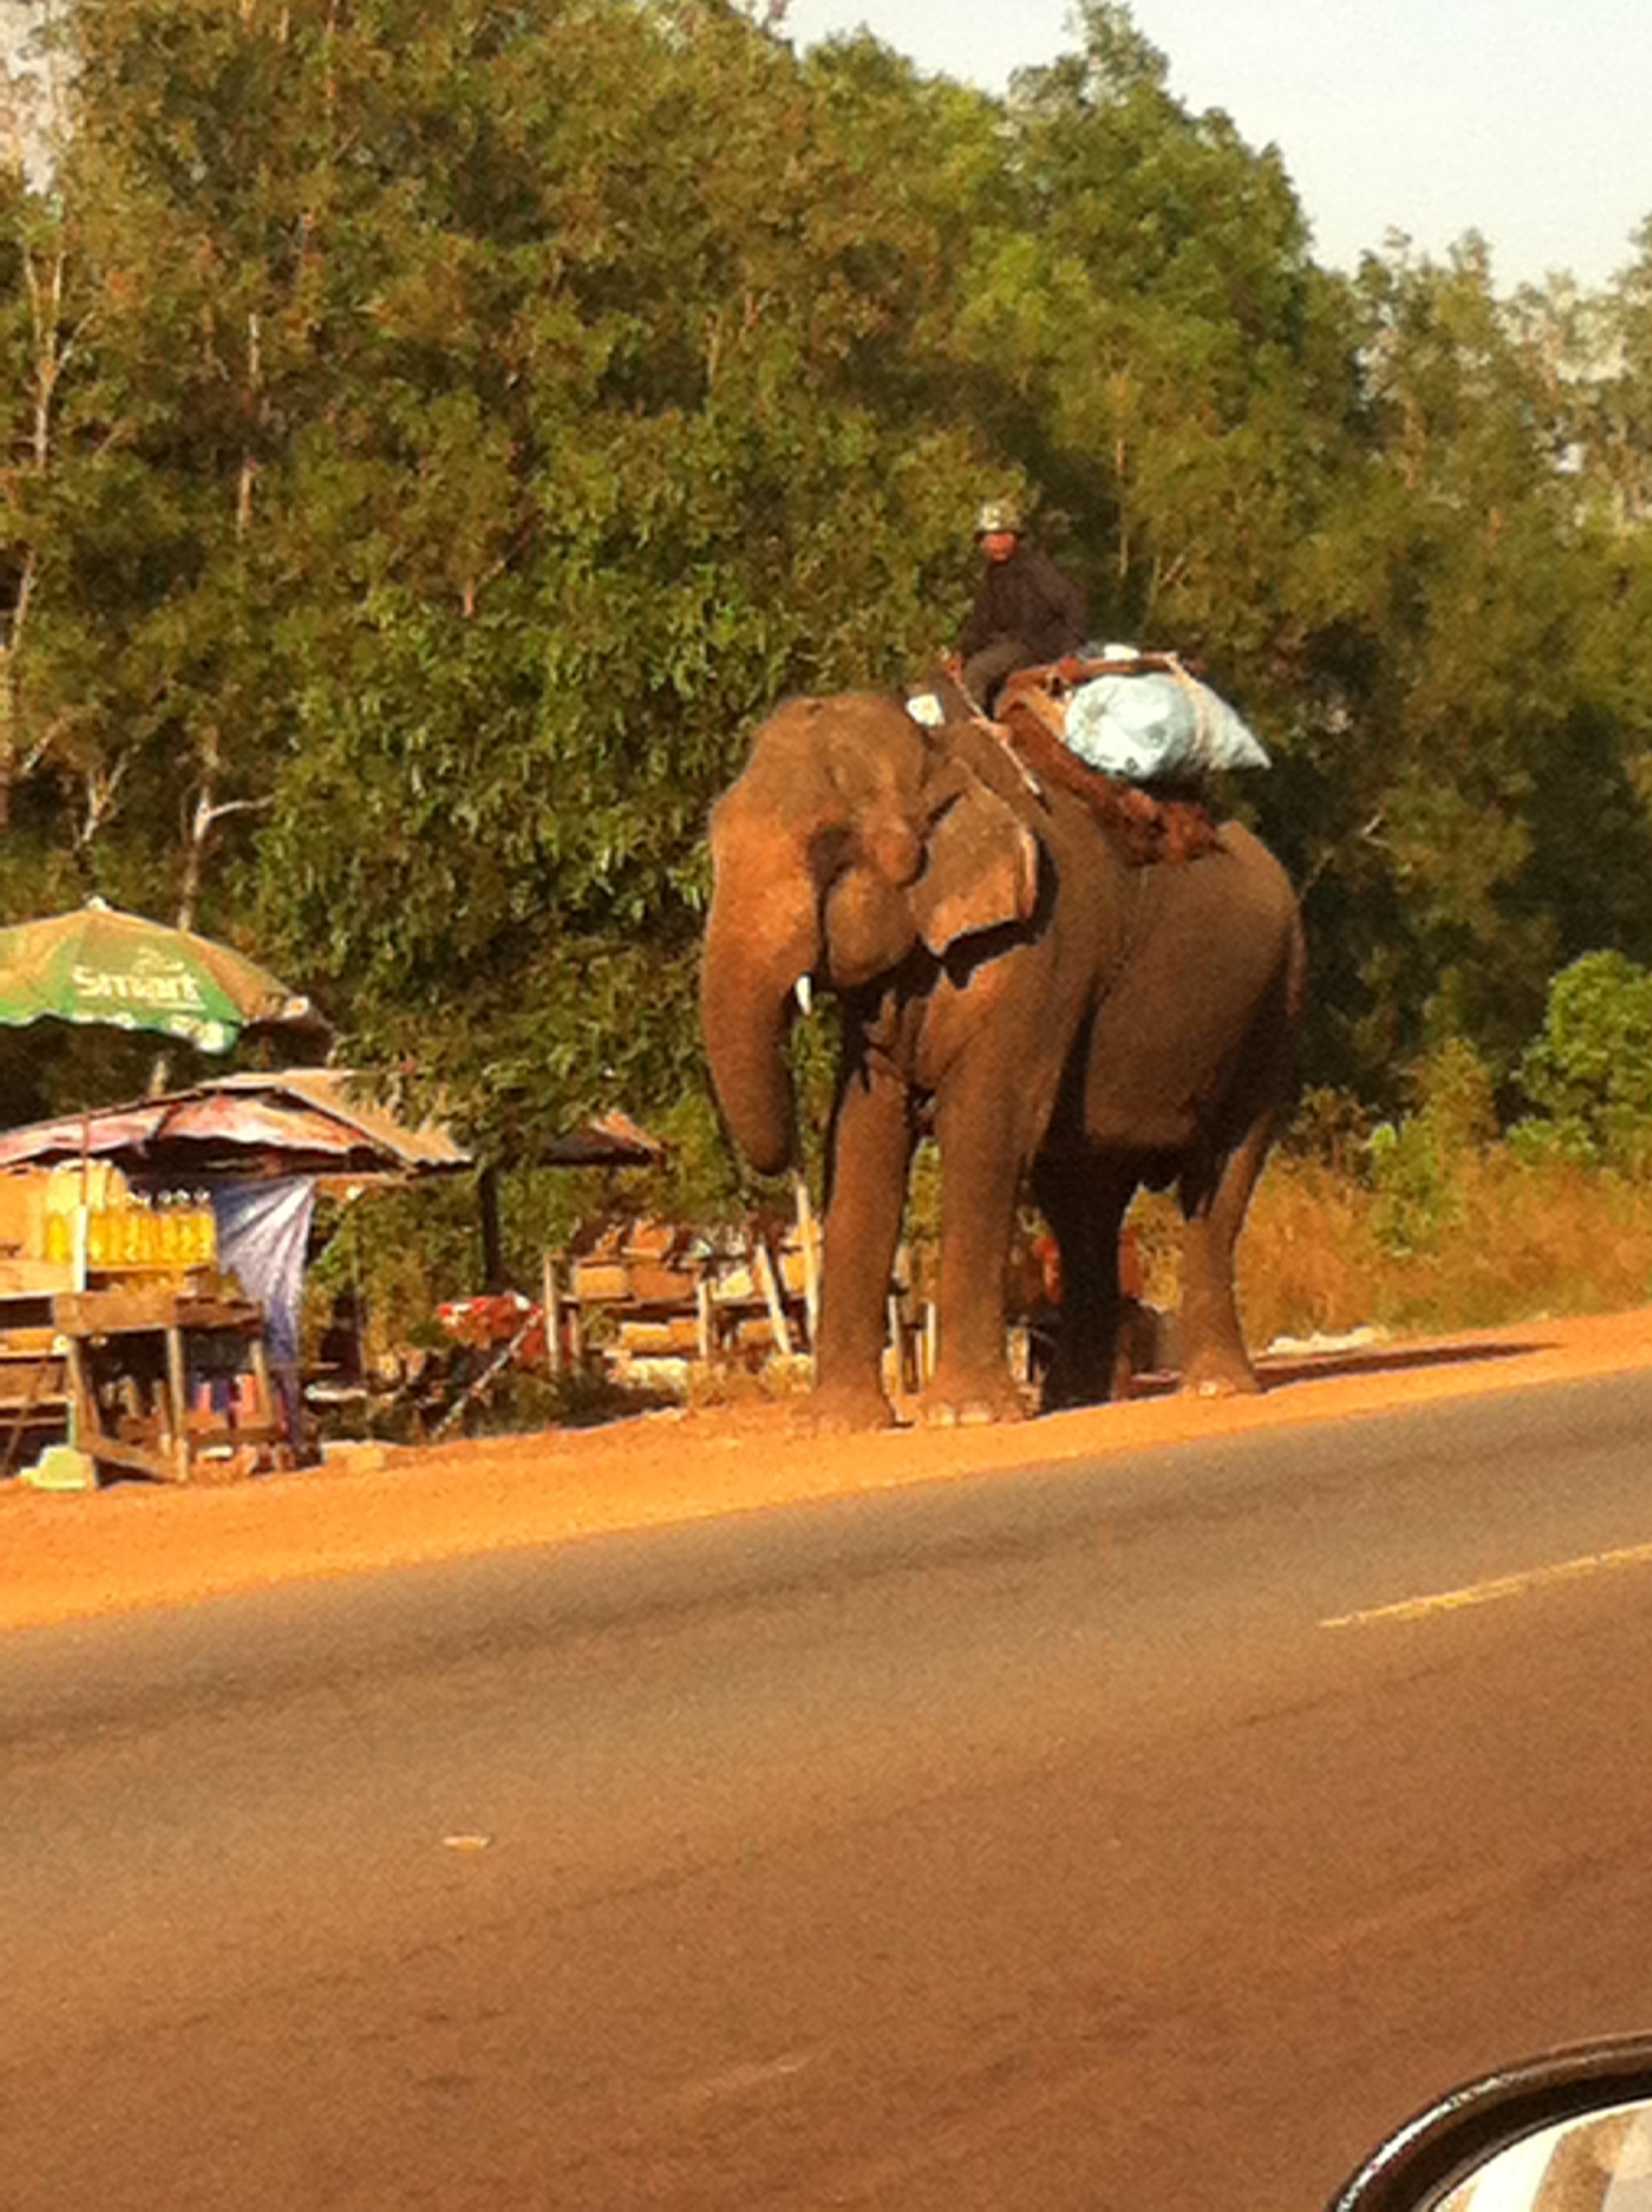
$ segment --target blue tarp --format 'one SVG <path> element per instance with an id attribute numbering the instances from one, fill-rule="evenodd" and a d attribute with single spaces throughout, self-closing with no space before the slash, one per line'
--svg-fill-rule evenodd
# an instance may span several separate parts
<path id="1" fill-rule="evenodd" d="M 216 1226 L 219 1265 L 237 1279 L 246 1295 L 260 1301 L 264 1308 L 266 1340 L 271 1362 L 277 1369 L 296 1367 L 300 1358 L 300 1317 L 307 1249 L 315 1197 L 315 1178 L 307 1176 L 256 1180 L 216 1182 L 210 1193 Z"/>
<path id="2" fill-rule="evenodd" d="M 1151 672 L 1102 676 L 1078 685 L 1066 704 L 1065 741 L 1086 763 L 1105 774 L 1136 782 L 1194 776 L 1214 770 L 1269 766 L 1268 754 L 1237 713 L 1211 688 L 1181 672 Z"/>

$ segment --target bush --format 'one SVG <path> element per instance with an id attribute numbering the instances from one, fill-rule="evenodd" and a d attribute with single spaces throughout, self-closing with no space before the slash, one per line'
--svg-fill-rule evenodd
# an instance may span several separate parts
<path id="1" fill-rule="evenodd" d="M 1378 1123 L 1367 1141 L 1367 1166 L 1375 1200 L 1372 1230 L 1382 1248 L 1395 1257 L 1433 1251 L 1442 1237 L 1461 1228 L 1467 1217 L 1463 1170 L 1497 1134 L 1497 1121 L 1491 1073 L 1470 1044 L 1453 1038 L 1434 1050 L 1409 1073 L 1406 1085 L 1417 1110 L 1397 1123 Z"/>
<path id="2" fill-rule="evenodd" d="M 1538 1111 L 1510 1133 L 1515 1151 L 1526 1159 L 1598 1164 L 1639 1176 L 1652 1167 L 1652 974 L 1616 951 L 1585 954 L 1550 981 L 1544 1029 L 1520 1061 L 1519 1087 Z"/>

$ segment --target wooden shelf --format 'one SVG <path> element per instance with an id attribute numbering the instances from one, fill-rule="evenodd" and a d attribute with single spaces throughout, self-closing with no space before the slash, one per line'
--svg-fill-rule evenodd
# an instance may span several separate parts
<path id="1" fill-rule="evenodd" d="M 195 1281 L 174 1275 L 106 1283 L 82 1291 L 0 1294 L 0 1471 L 10 1472 L 27 1440 L 51 1426 L 67 1432 L 99 1468 L 178 1481 L 190 1480 L 200 1462 L 280 1447 L 286 1434 L 274 1400 L 264 1340 L 262 1308 L 217 1278 Z M 191 1403 L 191 1353 L 215 1374 L 251 1376 L 252 1405 L 246 1419 L 203 1415 Z"/>

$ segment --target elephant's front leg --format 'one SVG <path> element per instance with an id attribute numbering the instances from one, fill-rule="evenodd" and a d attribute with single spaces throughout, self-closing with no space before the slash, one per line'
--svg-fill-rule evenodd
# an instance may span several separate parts
<path id="1" fill-rule="evenodd" d="M 924 1419 L 938 1425 L 1023 1419 L 1027 1407 L 1008 1368 L 1005 1285 L 1015 1213 L 1029 1143 L 1023 1097 L 1001 1098 L 999 1082 L 953 1084 L 941 1097 L 935 1124 L 941 1164 L 941 1224 L 938 1296 L 938 1354 L 937 1368 L 924 1393 Z"/>
<path id="2" fill-rule="evenodd" d="M 914 1133 L 906 1085 L 862 1067 L 849 1074 L 836 1104 L 832 1136 L 830 1182 L 824 1226 L 825 1257 L 811 1424 L 824 1430 L 889 1426 L 896 1417 L 881 1381 L 889 1289 L 900 1230 Z"/>

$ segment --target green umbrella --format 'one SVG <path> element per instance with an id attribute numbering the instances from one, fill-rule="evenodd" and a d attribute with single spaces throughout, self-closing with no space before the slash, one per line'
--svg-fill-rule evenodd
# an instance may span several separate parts
<path id="1" fill-rule="evenodd" d="M 181 1039 L 206 1053 L 227 1052 L 242 1030 L 259 1027 L 326 1029 L 308 1000 L 294 994 L 270 974 L 229 948 L 205 938 L 112 908 L 95 897 L 78 910 L 0 929 L 0 1024 L 22 1026 L 44 1018 L 155 1033 Z"/>

